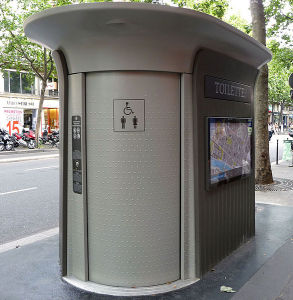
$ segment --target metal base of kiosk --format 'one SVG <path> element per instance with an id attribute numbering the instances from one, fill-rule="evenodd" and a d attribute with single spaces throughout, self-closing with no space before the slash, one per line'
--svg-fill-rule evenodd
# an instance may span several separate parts
<path id="1" fill-rule="evenodd" d="M 79 280 L 74 277 L 63 277 L 63 280 L 71 285 L 83 290 L 93 293 L 100 294 L 116 296 L 142 296 L 158 294 L 165 293 L 177 290 L 188 286 L 198 281 L 200 279 L 188 280 L 180 280 L 167 284 L 155 286 L 145 287 L 129 288 L 109 286 L 103 285 L 88 281 L 86 282 Z"/>

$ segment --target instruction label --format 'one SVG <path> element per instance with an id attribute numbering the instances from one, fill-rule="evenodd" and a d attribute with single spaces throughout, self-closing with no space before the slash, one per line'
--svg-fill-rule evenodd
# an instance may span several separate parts
<path id="1" fill-rule="evenodd" d="M 145 131 L 145 99 L 113 99 L 113 130 L 117 132 L 138 132 Z"/>
<path id="2" fill-rule="evenodd" d="M 81 144 L 81 117 L 79 116 L 72 116 L 72 158 L 73 180 L 73 192 L 75 193 L 82 194 L 82 165 Z"/>

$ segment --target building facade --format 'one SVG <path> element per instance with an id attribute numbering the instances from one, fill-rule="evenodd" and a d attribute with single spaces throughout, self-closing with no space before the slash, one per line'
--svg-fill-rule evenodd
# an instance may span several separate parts
<path id="1" fill-rule="evenodd" d="M 268 108 L 268 114 L 269 112 L 268 118 L 268 122 L 271 123 L 277 123 L 284 126 L 284 128 L 286 128 L 293 124 L 293 104 L 291 105 L 283 105 L 283 110 L 280 104 L 270 104 Z"/>
<path id="2" fill-rule="evenodd" d="M 41 82 L 37 77 L 32 77 L 28 74 L 24 72 L 17 72 L 14 70 L 8 70 L 3 73 L 0 73 L 0 128 L 5 128 L 11 134 L 14 132 L 21 132 L 23 128 L 36 130 L 37 116 L 40 98 Z M 48 82 L 48 86 L 46 90 L 44 103 L 42 113 L 41 130 L 48 129 L 49 132 L 59 129 L 59 103 L 57 82 Z"/>

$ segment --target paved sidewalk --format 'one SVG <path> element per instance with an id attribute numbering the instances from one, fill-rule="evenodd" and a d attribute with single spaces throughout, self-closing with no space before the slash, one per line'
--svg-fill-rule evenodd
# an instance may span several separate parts
<path id="1" fill-rule="evenodd" d="M 255 300 L 293 300 L 293 230 L 291 233 L 283 244 L 265 263 L 247 282 L 235 295 L 232 299 L 235 300 L 244 300 L 248 299 Z M 277 165 L 272 163 L 272 168 L 274 180 L 287 179 L 287 190 L 270 192 L 271 191 L 260 191 L 256 192 L 256 197 L 257 207 L 261 207 L 261 205 L 268 205 L 276 211 L 282 207 L 290 212 L 293 206 L 293 167 L 288 167 L 291 165 L 291 161 L 282 161 Z M 289 230 L 280 221 L 272 216 L 269 217 L 267 229 L 268 231 L 272 230 L 272 226 L 279 228 L 280 231 Z M 273 243 L 281 236 L 277 235 L 270 241 Z M 293 214 L 290 218 L 290 223 L 293 224 Z M 291 231 L 293 227 L 288 224 Z"/>
<path id="2" fill-rule="evenodd" d="M 60 278 L 58 262 L 58 234 L 31 244 L 25 245 L 20 244 L 18 248 L 0 253 L 0 300 L 45 300 L 54 299 L 62 300 L 89 299 L 96 300 L 136 299 L 177 300 L 181 299 L 192 300 L 198 299 L 209 300 L 227 299 L 242 300 L 293 300 L 293 207 L 289 200 L 293 201 L 293 190 L 288 190 L 287 194 L 291 196 L 286 199 L 287 203 L 278 200 L 280 192 L 256 192 L 256 236 L 214 267 L 214 271 L 209 272 L 199 281 L 191 286 L 181 290 L 162 295 L 142 297 L 116 297 L 90 294 L 86 292 L 80 291 L 64 282 Z M 279 165 L 273 165 L 273 173 L 276 178 L 285 178 L 292 181 L 293 168 L 288 168 L 289 162 L 283 162 Z M 238 292 L 234 294 L 220 292 L 220 287 L 223 285 L 231 287 Z M 275 199 L 276 205 L 266 204 L 266 201 L 270 203 L 269 199 Z"/>

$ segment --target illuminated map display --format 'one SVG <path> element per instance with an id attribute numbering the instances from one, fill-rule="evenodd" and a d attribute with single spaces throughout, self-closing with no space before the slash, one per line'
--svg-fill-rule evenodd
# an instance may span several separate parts
<path id="1" fill-rule="evenodd" d="M 210 184 L 214 184 L 223 181 L 227 181 L 233 178 L 245 175 L 250 174 L 251 170 L 251 145 L 252 123 L 252 119 L 212 118 L 208 118 L 209 136 L 209 148 L 210 170 Z"/>

